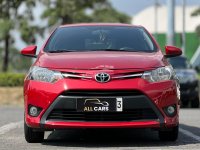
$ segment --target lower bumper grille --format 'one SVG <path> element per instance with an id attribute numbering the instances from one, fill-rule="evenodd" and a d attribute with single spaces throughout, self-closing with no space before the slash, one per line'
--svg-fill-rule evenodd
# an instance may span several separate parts
<path id="1" fill-rule="evenodd" d="M 164 121 L 162 115 L 149 98 L 140 92 L 136 91 L 81 91 L 67 91 L 66 93 L 62 93 L 62 95 L 58 96 L 41 118 L 41 125 L 44 126 L 46 121 L 58 122 L 56 121 L 71 122 L 121 122 L 134 121 L 153 120 L 157 120 L 161 123 L 165 122 Z M 107 98 L 111 98 L 122 97 L 123 99 L 123 111 L 121 112 L 84 112 L 78 111 L 77 104 L 78 97 L 79 98 L 95 98 L 93 97 L 103 98 L 101 97 Z"/>
<path id="2" fill-rule="evenodd" d="M 139 120 L 158 119 L 157 115 L 155 113 L 152 109 L 148 108 L 144 109 L 126 110 L 122 112 L 82 112 L 71 111 L 63 109 L 56 109 L 52 110 L 50 114 L 48 115 L 47 120 L 53 120 L 60 121 L 58 120 L 65 121 L 130 121 Z"/>

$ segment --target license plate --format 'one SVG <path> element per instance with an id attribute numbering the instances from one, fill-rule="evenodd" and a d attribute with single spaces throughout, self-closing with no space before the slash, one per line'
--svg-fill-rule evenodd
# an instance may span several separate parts
<path id="1" fill-rule="evenodd" d="M 77 111 L 82 112 L 122 112 L 123 110 L 123 101 L 121 97 L 117 98 L 78 98 L 77 101 Z"/>

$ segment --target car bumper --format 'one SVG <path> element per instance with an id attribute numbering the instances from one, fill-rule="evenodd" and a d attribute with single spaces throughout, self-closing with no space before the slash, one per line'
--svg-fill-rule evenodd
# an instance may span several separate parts
<path id="1" fill-rule="evenodd" d="M 150 83 L 140 78 L 135 78 L 137 79 L 117 80 L 103 84 L 92 81 L 88 81 L 72 79 L 63 79 L 53 84 L 35 81 L 25 80 L 24 88 L 25 110 L 25 120 L 28 126 L 35 128 L 40 128 L 45 130 L 51 129 L 74 128 L 137 128 L 161 128 L 170 127 L 178 125 L 178 117 L 179 100 L 177 97 L 177 93 L 176 82 L 172 80 L 163 82 L 155 83 Z M 77 90 L 82 91 L 110 91 L 114 91 L 117 93 L 120 91 L 138 91 L 147 98 L 150 105 L 154 112 L 156 113 L 157 117 L 156 119 L 136 119 L 127 121 L 115 120 L 116 121 L 108 120 L 88 121 L 82 120 L 78 120 L 73 121 L 67 120 L 48 120 L 47 118 L 50 112 L 54 106 L 52 105 L 55 103 L 59 96 L 61 96 L 69 91 Z M 28 113 L 28 106 L 30 105 L 36 106 L 42 108 L 41 113 L 36 117 L 31 117 Z M 167 116 L 163 109 L 170 105 L 176 105 L 176 115 L 172 117 Z M 134 93 L 132 96 L 134 97 Z M 134 98 L 137 99 L 137 97 Z"/>
<path id="2" fill-rule="evenodd" d="M 74 128 L 159 128 L 160 126 L 160 122 L 158 121 L 146 121 L 128 122 L 53 122 L 49 121 L 45 124 L 44 128 L 47 129 L 57 129 Z"/>

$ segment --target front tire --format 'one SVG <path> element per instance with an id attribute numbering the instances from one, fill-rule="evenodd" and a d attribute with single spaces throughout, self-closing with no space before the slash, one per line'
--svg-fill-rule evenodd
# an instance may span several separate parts
<path id="1" fill-rule="evenodd" d="M 24 130 L 25 140 L 29 143 L 41 143 L 43 141 L 44 137 L 44 131 L 38 132 L 40 131 L 34 131 L 33 128 L 28 127 L 26 123 L 24 121 Z"/>
<path id="2" fill-rule="evenodd" d="M 177 127 L 173 127 L 171 130 L 163 131 L 159 131 L 159 139 L 163 141 L 176 141 L 178 137 L 179 130 L 179 126 L 175 126 Z"/>

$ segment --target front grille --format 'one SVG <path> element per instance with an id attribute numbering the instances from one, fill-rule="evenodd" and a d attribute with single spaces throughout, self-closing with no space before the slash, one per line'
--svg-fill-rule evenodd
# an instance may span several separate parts
<path id="1" fill-rule="evenodd" d="M 150 108 L 147 108 L 143 109 L 125 110 L 122 112 L 83 112 L 71 111 L 64 109 L 53 109 L 50 113 L 47 118 L 47 120 L 58 121 L 60 120 L 65 121 L 128 121 L 141 120 L 145 120 L 152 119 L 150 120 L 158 119 L 158 118 L 154 111 Z"/>
<path id="2" fill-rule="evenodd" d="M 120 91 L 116 90 L 105 90 L 107 91 L 101 90 L 79 90 L 81 91 L 77 90 L 69 90 L 64 92 L 60 95 L 67 96 L 96 96 L 94 97 L 103 96 L 116 96 L 114 97 L 119 96 L 134 96 L 143 95 L 143 93 L 139 91 L 135 90 L 125 90 L 127 91 L 118 90 Z"/>
<path id="3" fill-rule="evenodd" d="M 148 97 L 143 94 L 142 92 L 135 90 L 79 90 L 69 90 L 62 93 L 56 99 L 43 116 L 41 120 L 41 124 L 45 125 L 45 121 L 53 121 L 76 122 L 110 122 L 131 121 L 154 120 L 160 120 L 162 123 L 163 119 L 158 110 Z M 77 99 L 80 98 L 89 98 L 91 97 L 105 98 L 114 97 L 122 97 L 123 99 L 123 111 L 121 112 L 83 112 L 77 111 Z"/>
<path id="4" fill-rule="evenodd" d="M 140 78 L 142 76 L 143 72 L 125 72 L 127 73 L 113 74 L 111 75 L 111 79 L 127 79 L 136 78 Z M 91 74 L 71 72 L 62 72 L 63 77 L 67 78 L 78 79 L 92 79 L 93 77 L 93 75 Z"/>

